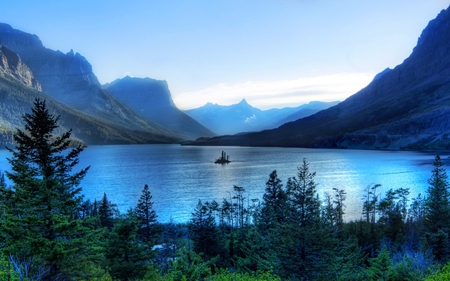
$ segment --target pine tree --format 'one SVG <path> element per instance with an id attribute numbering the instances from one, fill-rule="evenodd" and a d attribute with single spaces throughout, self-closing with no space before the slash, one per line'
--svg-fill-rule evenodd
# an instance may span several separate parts
<path id="1" fill-rule="evenodd" d="M 286 202 L 287 197 L 280 179 L 279 179 L 277 175 L 277 171 L 275 170 L 270 174 L 269 179 L 266 183 L 266 187 L 265 192 L 263 196 L 263 200 L 257 221 L 260 231 L 265 231 L 270 229 L 279 227 L 279 225 L 283 223 L 286 218 L 287 209 Z"/>
<path id="2" fill-rule="evenodd" d="M 122 280 L 126 281 L 131 280 L 141 280 L 145 274 L 148 266 L 148 261 L 152 258 L 147 254 L 150 253 L 147 245 L 139 240 L 137 236 L 138 226 L 137 218 L 132 212 L 128 212 L 124 217 L 119 218 L 116 224 L 115 224 L 109 237 L 107 243 L 105 256 L 107 260 L 107 267 L 112 277 L 118 280 Z"/>
<path id="3" fill-rule="evenodd" d="M 156 213 L 153 209 L 152 195 L 147 184 L 146 183 L 142 192 L 140 199 L 139 197 L 138 203 L 135 209 L 135 213 L 137 218 L 140 223 L 139 230 L 138 232 L 143 241 L 148 242 L 152 241 L 156 238 L 155 227 L 157 217 Z"/>
<path id="4" fill-rule="evenodd" d="M 103 227 L 107 228 L 110 230 L 113 228 L 114 224 L 115 206 L 115 205 L 110 202 L 107 197 L 106 193 L 105 192 L 100 203 L 100 205 L 98 208 L 98 213 L 100 221 L 100 225 Z"/>
<path id="5" fill-rule="evenodd" d="M 291 209 L 291 218 L 296 222 L 298 226 L 305 226 L 317 224 L 320 217 L 320 201 L 318 197 L 316 188 L 317 184 L 314 182 L 315 172 L 309 172 L 309 162 L 304 158 L 302 164 L 298 169 L 297 177 L 289 178 L 287 185 L 287 194 Z"/>
<path id="6" fill-rule="evenodd" d="M 12 158 L 8 158 L 12 171 L 5 173 L 13 184 L 13 193 L 6 205 L 1 230 L 7 242 L 4 251 L 14 257 L 15 261 L 35 261 L 41 267 L 47 267 L 50 277 L 62 276 L 67 265 L 79 248 L 83 247 L 82 238 L 85 230 L 76 218 L 76 211 L 82 201 L 80 182 L 87 172 L 89 167 L 83 169 L 75 173 L 71 171 L 79 162 L 79 154 L 83 151 L 83 147 L 69 148 L 71 141 L 71 129 L 58 136 L 53 133 L 58 127 L 59 116 L 55 117 L 50 114 L 44 101 L 36 99 L 31 113 L 23 116 L 25 131 L 18 129 L 14 135 L 15 149 L 7 148 L 12 154 Z"/>
<path id="7" fill-rule="evenodd" d="M 450 221 L 450 198 L 449 185 L 447 181 L 447 176 L 444 164 L 439 155 L 437 155 L 434 160 L 432 174 L 428 182 L 429 186 L 427 191 L 428 195 L 426 202 L 425 219 L 424 223 L 427 231 L 431 233 L 436 233 L 440 229 L 441 229 L 448 233 Z"/>
<path id="8" fill-rule="evenodd" d="M 220 251 L 218 237 L 218 230 L 216 225 L 215 220 L 210 209 L 204 204 L 199 200 L 195 210 L 192 214 L 191 222 L 190 226 L 191 236 L 194 243 L 194 248 L 195 252 L 204 254 L 205 259 L 209 259 L 215 257 Z"/>

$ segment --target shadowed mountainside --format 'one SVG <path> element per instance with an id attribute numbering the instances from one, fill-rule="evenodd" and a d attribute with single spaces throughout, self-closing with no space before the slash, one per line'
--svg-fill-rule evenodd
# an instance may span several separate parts
<path id="1" fill-rule="evenodd" d="M 219 137 L 208 139 L 200 139 L 190 144 L 213 145 L 281 146 L 358 148 L 365 149 L 450 149 L 450 39 L 450 8 L 440 12 L 437 18 L 431 21 L 422 33 L 412 53 L 404 62 L 393 69 L 384 71 L 366 87 L 339 104 L 308 117 L 284 125 L 276 129 L 242 135 Z"/>
<path id="2" fill-rule="evenodd" d="M 88 144 L 143 143 L 171 143 L 178 142 L 180 139 L 174 137 L 169 134 L 165 135 L 156 134 L 143 130 L 135 130 L 124 127 L 111 124 L 87 115 L 68 106 L 64 105 L 45 94 L 40 91 L 40 85 L 35 79 L 33 74 L 30 70 L 22 61 L 18 55 L 5 47 L 0 45 L 0 142 L 1 146 L 12 144 L 12 136 L 16 128 L 23 127 L 22 115 L 30 112 L 35 98 L 47 101 L 47 105 L 54 115 L 61 115 L 60 122 L 61 130 L 73 129 L 73 137 L 78 140 Z"/>
<path id="3" fill-rule="evenodd" d="M 155 122 L 175 132 L 182 137 L 186 139 L 195 139 L 199 137 L 208 137 L 216 135 L 192 118 L 177 108 L 173 102 L 168 86 L 167 82 L 148 78 L 138 78 L 126 76 L 126 77 L 114 81 L 103 86 L 103 88 L 113 95 L 117 99 L 124 104 L 142 116 L 153 122 Z"/>
<path id="4" fill-rule="evenodd" d="M 5 23 L 0 23 L 0 43 L 19 55 L 22 61 L 26 64 L 42 87 L 42 91 L 56 100 L 68 106 L 83 112 L 104 123 L 110 123 L 110 126 L 126 127 L 130 130 L 145 131 L 150 134 L 171 135 L 175 138 L 176 133 L 159 125 L 153 123 L 137 114 L 132 110 L 125 106 L 102 88 L 97 78 L 92 71 L 92 67 L 86 59 L 78 53 L 71 51 L 66 54 L 46 48 L 37 36 L 15 29 Z"/>

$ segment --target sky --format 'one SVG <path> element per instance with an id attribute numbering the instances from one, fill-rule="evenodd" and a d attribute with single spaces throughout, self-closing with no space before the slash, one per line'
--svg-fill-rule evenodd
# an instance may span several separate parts
<path id="1" fill-rule="evenodd" d="M 441 10 L 449 7 L 449 0 L 204 0 L 148 0 L 144 1 L 102 0 L 0 0 L 0 21 L 9 24 L 14 28 L 37 35 L 46 47 L 66 53 L 72 50 L 81 54 L 91 63 L 94 72 L 102 85 L 127 76 L 144 77 L 167 81 L 175 104 L 181 109 L 197 108 L 209 102 L 224 105 L 236 104 L 244 99 L 253 106 L 262 109 L 292 107 L 314 101 L 341 101 L 365 87 L 377 73 L 400 64 L 410 55 L 423 29 Z"/>

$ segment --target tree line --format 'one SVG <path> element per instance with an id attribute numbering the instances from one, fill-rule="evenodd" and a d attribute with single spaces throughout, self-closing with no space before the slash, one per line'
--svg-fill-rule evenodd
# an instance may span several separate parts
<path id="1" fill-rule="evenodd" d="M 75 172 L 83 146 L 71 146 L 70 130 L 60 135 L 52 134 L 58 126 L 59 117 L 50 114 L 44 101 L 36 99 L 31 113 L 23 116 L 25 127 L 14 134 L 15 148 L 9 148 L 11 171 L 0 172 L 0 280 L 260 280 L 447 280 L 450 275 L 450 193 L 444 163 L 438 154 L 435 158 L 426 194 L 409 199 L 409 188 L 390 189 L 381 197 L 378 184 L 367 186 L 363 192 L 361 220 L 345 221 L 347 192 L 337 187 L 320 198 L 315 180 L 316 173 L 311 171 L 307 160 L 303 159 L 295 175 L 284 184 L 275 170 L 269 175 L 262 198 L 249 198 L 244 187 L 234 186 L 230 197 L 220 201 L 199 201 L 192 213 L 190 221 L 182 224 L 158 223 L 149 186 L 145 184 L 136 206 L 121 214 L 113 202 L 109 201 L 106 194 L 98 201 L 84 200 L 79 185 L 90 167 Z M 5 177 L 9 178 L 13 185 L 7 186 Z"/>

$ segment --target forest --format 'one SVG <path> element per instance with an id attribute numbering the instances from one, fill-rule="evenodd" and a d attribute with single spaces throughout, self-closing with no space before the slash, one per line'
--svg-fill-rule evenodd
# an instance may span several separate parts
<path id="1" fill-rule="evenodd" d="M 221 201 L 198 202 L 188 222 L 182 224 L 158 223 L 149 186 L 145 185 L 136 206 L 122 215 L 105 194 L 100 200 L 85 200 L 79 186 L 90 167 L 75 171 L 84 146 L 73 146 L 70 139 L 71 131 L 56 135 L 59 117 L 50 115 L 45 102 L 36 98 L 31 113 L 23 115 L 24 129 L 14 132 L 15 148 L 9 148 L 11 171 L 0 171 L 0 280 L 88 280 L 92 281 L 195 280 L 215 281 L 230 280 L 293 280 L 450 280 L 450 189 L 443 160 L 436 154 L 426 193 L 410 199 L 408 188 L 389 190 L 382 197 L 377 190 L 381 185 L 370 185 L 365 188 L 360 220 L 350 221 L 345 220 L 347 192 L 337 187 L 320 199 L 317 191 L 316 172 L 310 171 L 307 158 L 300 163 L 296 174 L 283 185 L 275 170 L 268 176 L 263 197 L 259 199 L 248 198 L 244 187 L 234 186 L 230 198 Z M 7 186 L 6 177 L 13 183 Z"/>

